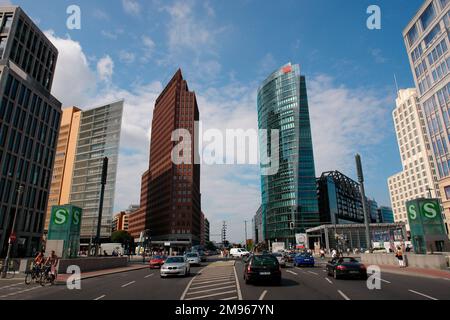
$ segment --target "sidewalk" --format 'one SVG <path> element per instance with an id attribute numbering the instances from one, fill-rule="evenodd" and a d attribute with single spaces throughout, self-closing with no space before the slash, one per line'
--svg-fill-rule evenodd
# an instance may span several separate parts
<path id="1" fill-rule="evenodd" d="M 397 274 L 404 275 L 424 277 L 431 278 L 437 278 L 442 279 L 442 278 L 450 280 L 450 271 L 433 269 L 427 269 L 411 267 L 401 268 L 399 266 L 389 265 L 379 265 L 382 272 Z"/>
<path id="2" fill-rule="evenodd" d="M 134 265 L 130 265 L 126 267 L 120 268 L 108 269 L 89 272 L 86 272 L 81 274 L 81 278 L 82 280 L 92 278 L 108 275 L 139 270 L 148 268 L 148 265 L 140 264 L 141 265 L 135 264 Z M 71 275 L 72 274 L 59 274 L 57 280 L 56 279 L 56 284 L 65 284 L 67 280 Z"/>

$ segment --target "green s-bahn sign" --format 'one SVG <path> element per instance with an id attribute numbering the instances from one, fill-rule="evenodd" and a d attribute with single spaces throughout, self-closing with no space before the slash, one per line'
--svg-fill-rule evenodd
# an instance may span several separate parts
<path id="1" fill-rule="evenodd" d="M 63 206 L 53 206 L 51 212 L 51 216 L 48 234 L 48 240 L 64 240 L 64 250 L 63 255 L 66 257 L 75 257 L 78 252 L 79 248 L 80 234 L 82 214 L 82 209 L 71 205 L 65 205 Z"/>
<path id="2" fill-rule="evenodd" d="M 446 237 L 446 233 L 443 219 L 440 205 L 438 200 L 434 199 L 416 199 L 406 203 L 408 219 L 411 231 L 411 240 L 413 241 L 415 250 L 418 253 L 426 253 L 427 249 L 427 238 L 439 236 Z"/>

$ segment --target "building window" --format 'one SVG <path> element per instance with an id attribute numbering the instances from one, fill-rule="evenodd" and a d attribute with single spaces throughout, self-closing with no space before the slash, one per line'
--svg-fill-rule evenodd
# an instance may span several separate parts
<path id="1" fill-rule="evenodd" d="M 444 191 L 446 195 L 446 199 L 449 200 L 450 200 L 450 186 L 445 186 L 444 189 Z"/>
<path id="2" fill-rule="evenodd" d="M 426 30 L 432 22 L 436 15 L 433 4 L 432 2 L 424 12 L 420 18 L 420 20 L 422 24 L 423 30 Z"/>

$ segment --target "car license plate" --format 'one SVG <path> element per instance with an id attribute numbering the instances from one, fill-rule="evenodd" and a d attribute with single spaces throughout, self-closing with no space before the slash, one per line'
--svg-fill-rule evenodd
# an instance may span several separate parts
<path id="1" fill-rule="evenodd" d="M 265 276 L 272 274 L 269 272 L 260 272 L 260 275 Z"/>
<path id="2" fill-rule="evenodd" d="M 353 274 L 359 274 L 359 271 L 351 271 L 348 273 Z"/>

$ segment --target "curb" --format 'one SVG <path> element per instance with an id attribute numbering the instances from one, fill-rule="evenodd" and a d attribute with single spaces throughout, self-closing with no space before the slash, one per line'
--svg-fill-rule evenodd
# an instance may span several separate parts
<path id="1" fill-rule="evenodd" d="M 433 275 L 425 274 L 417 272 L 403 272 L 399 270 L 391 269 L 386 269 L 382 267 L 381 266 L 381 271 L 387 273 L 395 274 L 400 275 L 416 277 L 428 278 L 435 279 L 441 279 L 445 278 L 450 280 L 450 277 L 446 277 L 443 275 L 441 276 L 437 275 Z M 408 269 L 406 268 L 405 268 L 406 270 Z"/>
<path id="2" fill-rule="evenodd" d="M 135 271 L 139 270 L 146 269 L 149 267 L 146 265 L 144 266 L 142 266 L 131 269 L 125 270 L 119 270 L 106 273 L 91 275 L 81 275 L 81 280 L 83 280 L 93 278 L 110 275 L 122 273 Z M 57 280 L 56 279 L 55 284 L 58 285 L 66 284 L 66 280 Z"/>

